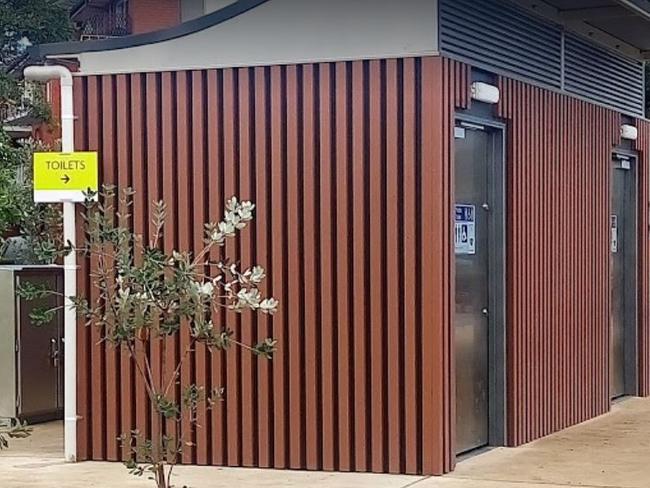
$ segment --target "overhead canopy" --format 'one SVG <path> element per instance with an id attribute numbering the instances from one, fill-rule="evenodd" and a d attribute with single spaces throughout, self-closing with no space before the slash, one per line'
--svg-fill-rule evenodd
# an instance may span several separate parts
<path id="1" fill-rule="evenodd" d="M 650 59 L 650 0 L 513 0 L 518 4 L 538 14 L 564 26 L 569 30 L 589 37 L 595 41 L 638 59 Z"/>
<path id="2" fill-rule="evenodd" d="M 58 43 L 35 46 L 30 50 L 33 61 L 48 58 L 76 58 L 80 63 L 82 72 L 93 74 L 174 70 L 210 67 L 250 66 L 355 59 L 369 59 L 433 54 L 437 52 L 436 2 L 429 0 L 373 0 L 371 9 L 368 2 L 336 0 L 239 0 L 219 10 L 171 28 L 144 34 L 84 42 Z M 650 59 L 650 0 L 507 0 L 514 4 L 583 37 L 638 60 Z M 106 0 L 83 0 L 83 4 L 97 5 Z"/>
<path id="3" fill-rule="evenodd" d="M 432 0 L 374 0 L 370 1 L 328 0 L 239 0 L 219 10 L 168 29 L 140 34 L 93 41 L 57 43 L 34 46 L 29 50 L 33 61 L 73 59 L 79 64 L 78 74 L 90 75 L 155 72 L 248 66 L 267 66 L 369 59 L 385 59 L 433 55 L 437 54 L 437 17 L 436 2 Z"/>

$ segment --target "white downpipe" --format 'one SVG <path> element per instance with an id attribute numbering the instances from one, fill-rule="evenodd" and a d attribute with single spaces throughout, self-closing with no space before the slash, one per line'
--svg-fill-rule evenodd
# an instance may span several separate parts
<path id="1" fill-rule="evenodd" d="M 75 462 L 77 455 L 77 400 L 76 396 L 77 380 L 77 314 L 72 302 L 68 299 L 77 295 L 77 273 L 76 250 L 66 255 L 64 259 L 64 292 L 67 305 L 64 311 L 64 336 L 65 340 L 64 357 L 64 416 L 65 422 L 64 445 L 65 459 L 69 462 Z M 74 152 L 74 125 L 72 76 L 67 79 L 61 77 L 62 152 Z M 63 202 L 64 241 L 76 249 L 76 211 L 74 202 Z"/>
<path id="2" fill-rule="evenodd" d="M 64 259 L 64 293 L 65 297 L 64 322 L 64 451 L 66 462 L 76 462 L 77 456 L 77 400 L 76 396 L 77 378 L 77 321 L 76 312 L 69 298 L 77 295 L 76 274 L 77 270 L 76 257 L 76 252 L 70 252 Z M 37 81 L 46 81 L 59 79 L 61 88 L 61 106 L 62 152 L 74 152 L 73 78 L 69 70 L 61 66 L 33 66 L 26 68 L 24 72 L 25 78 Z M 70 243 L 74 249 L 76 242 L 75 202 L 63 202 L 63 225 L 64 243 Z"/>

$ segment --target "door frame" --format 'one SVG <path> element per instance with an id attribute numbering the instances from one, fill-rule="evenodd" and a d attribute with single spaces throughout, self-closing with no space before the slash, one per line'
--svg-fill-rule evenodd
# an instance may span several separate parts
<path id="1" fill-rule="evenodd" d="M 507 268 L 506 233 L 507 187 L 506 158 L 506 124 L 496 120 L 463 112 L 456 112 L 453 122 L 454 128 L 463 123 L 481 126 L 489 134 L 488 163 L 489 178 L 488 191 L 494 206 L 489 213 L 489 230 L 488 236 L 490 248 L 488 262 L 488 282 L 489 286 L 488 305 L 490 312 L 488 320 L 488 359 L 490 366 L 488 374 L 488 446 L 502 446 L 506 444 L 507 434 L 507 376 L 506 363 L 507 359 L 506 324 L 506 282 Z M 455 201 L 455 139 L 452 132 L 452 160 L 451 169 L 454 176 L 451 187 L 452 203 Z M 452 281 L 452 297 L 455 292 L 455 285 Z M 454 332 L 455 320 L 452 320 L 452 335 Z M 455 392 L 452 396 L 455 411 Z M 455 386 L 455 373 L 452 381 Z M 452 248 L 452 256 L 456 256 Z M 451 421 L 455 422 L 455 414 Z"/>
<path id="2" fill-rule="evenodd" d="M 23 306 L 26 304 L 32 306 L 24 299 L 15 295 L 14 300 L 15 321 L 14 332 L 16 340 L 16 345 L 14 358 L 16 366 L 15 382 L 16 396 L 16 417 L 21 420 L 25 420 L 31 423 L 45 422 L 63 419 L 64 398 L 63 351 L 64 346 L 63 327 L 63 299 L 59 296 L 55 296 L 56 306 L 60 308 L 56 313 L 52 323 L 42 329 L 42 334 L 54 340 L 59 352 L 59 363 L 58 367 L 51 366 L 55 369 L 55 395 L 52 407 L 44 410 L 26 411 L 24 406 L 25 390 L 34 388 L 30 377 L 26 376 L 23 367 L 27 346 L 23 340 L 23 333 L 25 328 L 34 327 L 31 323 L 22 320 Z M 14 287 L 18 288 L 22 282 L 33 280 L 46 281 L 51 279 L 56 291 L 63 291 L 63 274 L 60 268 L 32 267 L 27 266 L 16 270 L 13 275 Z"/>
<path id="3" fill-rule="evenodd" d="M 625 270 L 627 276 L 629 272 L 633 273 L 634 287 L 625 287 L 625 299 L 627 303 L 625 319 L 626 323 L 633 323 L 632 327 L 626 327 L 624 331 L 624 396 L 638 396 L 639 386 L 638 382 L 639 370 L 638 338 L 639 334 L 639 281 L 638 258 L 640 254 L 639 215 L 643 211 L 639 197 L 639 161 L 640 157 L 636 151 L 620 148 L 614 148 L 611 155 L 610 170 L 614 172 L 613 160 L 617 154 L 633 159 L 631 169 L 633 180 L 632 208 L 634 209 L 634 216 L 633 225 L 628 226 L 626 238 L 630 242 L 635 243 L 630 248 L 634 255 L 626 255 Z M 612 331 L 610 322 L 609 332 L 610 350 L 611 352 Z M 613 192 L 610 198 L 610 216 L 613 197 Z M 613 177 L 609 187 L 611 193 L 613 185 Z M 611 272 L 611 250 L 610 252 L 610 274 Z M 610 356 L 610 373 L 612 365 Z M 610 401 L 615 399 L 610 395 Z M 611 321 L 611 308 L 609 317 Z"/>

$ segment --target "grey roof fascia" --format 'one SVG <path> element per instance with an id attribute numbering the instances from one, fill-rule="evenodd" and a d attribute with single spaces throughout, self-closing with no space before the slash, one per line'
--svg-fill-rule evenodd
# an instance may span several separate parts
<path id="1" fill-rule="evenodd" d="M 71 55 L 89 52 L 94 52 L 123 49 L 166 41 L 192 34 L 227 21 L 261 5 L 270 0 L 240 0 L 216 11 L 170 28 L 152 32 L 101 40 L 64 42 L 45 44 L 34 46 L 29 49 L 30 57 L 34 60 L 41 60 L 49 56 L 64 55 Z"/>
<path id="2" fill-rule="evenodd" d="M 620 4 L 629 9 L 635 12 L 640 16 L 650 21 L 650 0 L 615 0 Z"/>

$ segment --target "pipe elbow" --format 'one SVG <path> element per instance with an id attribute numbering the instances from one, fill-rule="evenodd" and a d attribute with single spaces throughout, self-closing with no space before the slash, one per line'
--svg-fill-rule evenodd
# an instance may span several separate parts
<path id="1" fill-rule="evenodd" d="M 45 66 L 29 66 L 24 69 L 24 76 L 26 80 L 45 82 L 57 79 L 60 80 L 61 86 L 73 86 L 73 81 L 72 74 L 66 67 L 58 65 L 49 65 Z"/>

